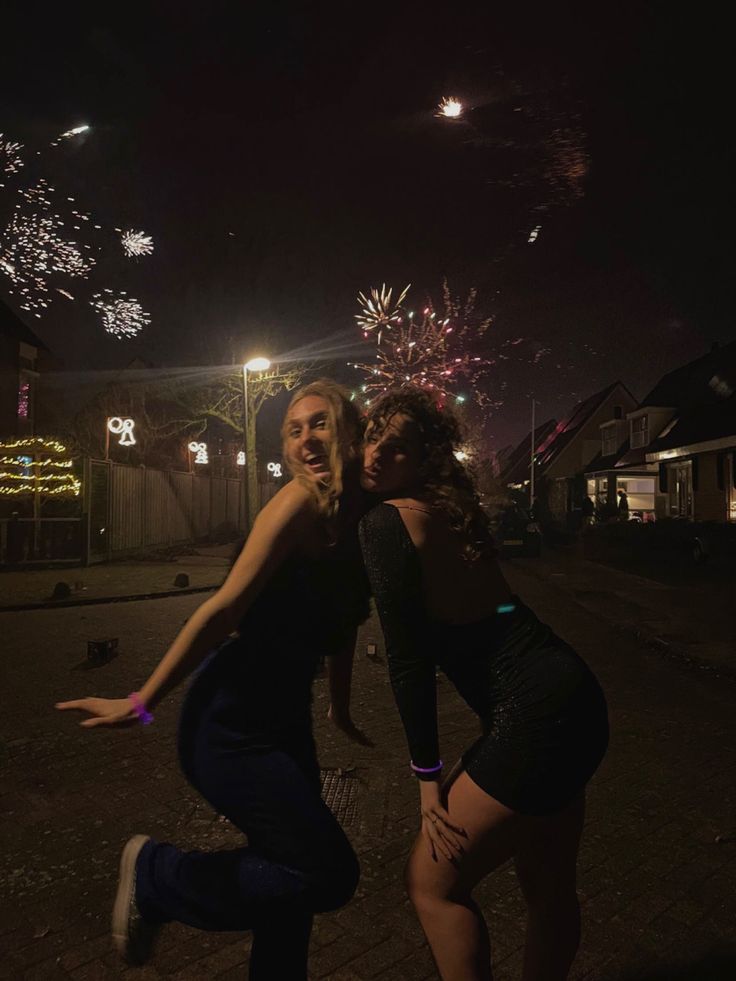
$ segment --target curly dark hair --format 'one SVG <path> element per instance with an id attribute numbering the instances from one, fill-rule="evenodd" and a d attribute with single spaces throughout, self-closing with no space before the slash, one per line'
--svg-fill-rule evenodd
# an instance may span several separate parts
<path id="1" fill-rule="evenodd" d="M 416 387 L 408 386 L 386 392 L 370 408 L 367 415 L 367 426 L 373 432 L 382 433 L 396 414 L 407 415 L 415 424 L 421 444 L 420 481 L 429 503 L 446 514 L 450 528 L 463 540 L 463 555 L 470 561 L 494 555 L 496 551 L 488 517 L 483 510 L 471 475 L 455 455 L 462 438 L 460 423 L 451 411 L 439 405 L 427 391 Z"/>

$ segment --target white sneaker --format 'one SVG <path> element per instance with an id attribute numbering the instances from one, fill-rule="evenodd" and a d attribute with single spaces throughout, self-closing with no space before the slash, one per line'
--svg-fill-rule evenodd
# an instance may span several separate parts
<path id="1" fill-rule="evenodd" d="M 136 888 L 136 862 L 141 849 L 151 838 L 146 835 L 136 835 L 127 842 L 122 851 L 120 862 L 118 886 L 112 913 L 112 935 L 114 944 L 119 954 L 129 965 L 142 966 L 150 958 L 155 940 L 161 925 L 144 921 L 138 908 L 135 897 Z"/>

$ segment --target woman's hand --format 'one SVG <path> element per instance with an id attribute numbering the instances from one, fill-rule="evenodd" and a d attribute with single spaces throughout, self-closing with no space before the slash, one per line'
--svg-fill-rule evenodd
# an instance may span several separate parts
<path id="1" fill-rule="evenodd" d="M 468 838 L 466 831 L 452 822 L 449 814 L 443 805 L 439 782 L 432 780 L 430 781 L 420 781 L 421 815 L 422 820 L 421 831 L 428 844 L 432 858 L 436 862 L 438 851 L 451 862 L 455 862 L 464 851 L 460 837 Z"/>
<path id="2" fill-rule="evenodd" d="M 351 740 L 363 746 L 373 748 L 375 744 L 363 731 L 356 727 L 348 713 L 338 712 L 331 703 L 326 717 L 342 732 Z"/>
<path id="3" fill-rule="evenodd" d="M 127 698 L 119 699 L 111 699 L 92 697 L 82 699 L 56 703 L 55 707 L 60 710 L 76 710 L 89 713 L 91 717 L 83 720 L 80 725 L 86 728 L 92 728 L 98 726 L 115 726 L 120 727 L 133 725 L 138 722 L 138 716 L 131 701 Z"/>

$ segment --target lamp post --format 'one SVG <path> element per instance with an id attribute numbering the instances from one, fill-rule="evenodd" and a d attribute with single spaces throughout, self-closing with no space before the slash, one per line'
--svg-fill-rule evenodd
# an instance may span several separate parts
<path id="1" fill-rule="evenodd" d="M 256 357 L 243 364 L 244 435 L 245 447 L 245 462 L 243 480 L 244 501 L 246 533 L 250 532 L 254 517 L 254 504 L 258 493 L 256 449 L 256 415 L 251 409 L 248 387 L 248 373 L 267 370 L 270 366 L 270 361 L 264 357 Z"/>

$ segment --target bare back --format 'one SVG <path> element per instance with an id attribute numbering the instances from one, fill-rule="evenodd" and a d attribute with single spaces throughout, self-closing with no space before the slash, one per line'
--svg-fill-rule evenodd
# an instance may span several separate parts
<path id="1" fill-rule="evenodd" d="M 397 508 L 419 556 L 421 569 L 424 600 L 432 619 L 449 623 L 470 623 L 494 614 L 498 606 L 510 600 L 511 592 L 494 558 L 481 558 L 470 562 L 463 556 L 462 543 L 457 534 L 451 530 L 445 516 L 436 510 L 431 510 L 426 502 L 412 498 L 400 498 L 384 502 Z"/>

